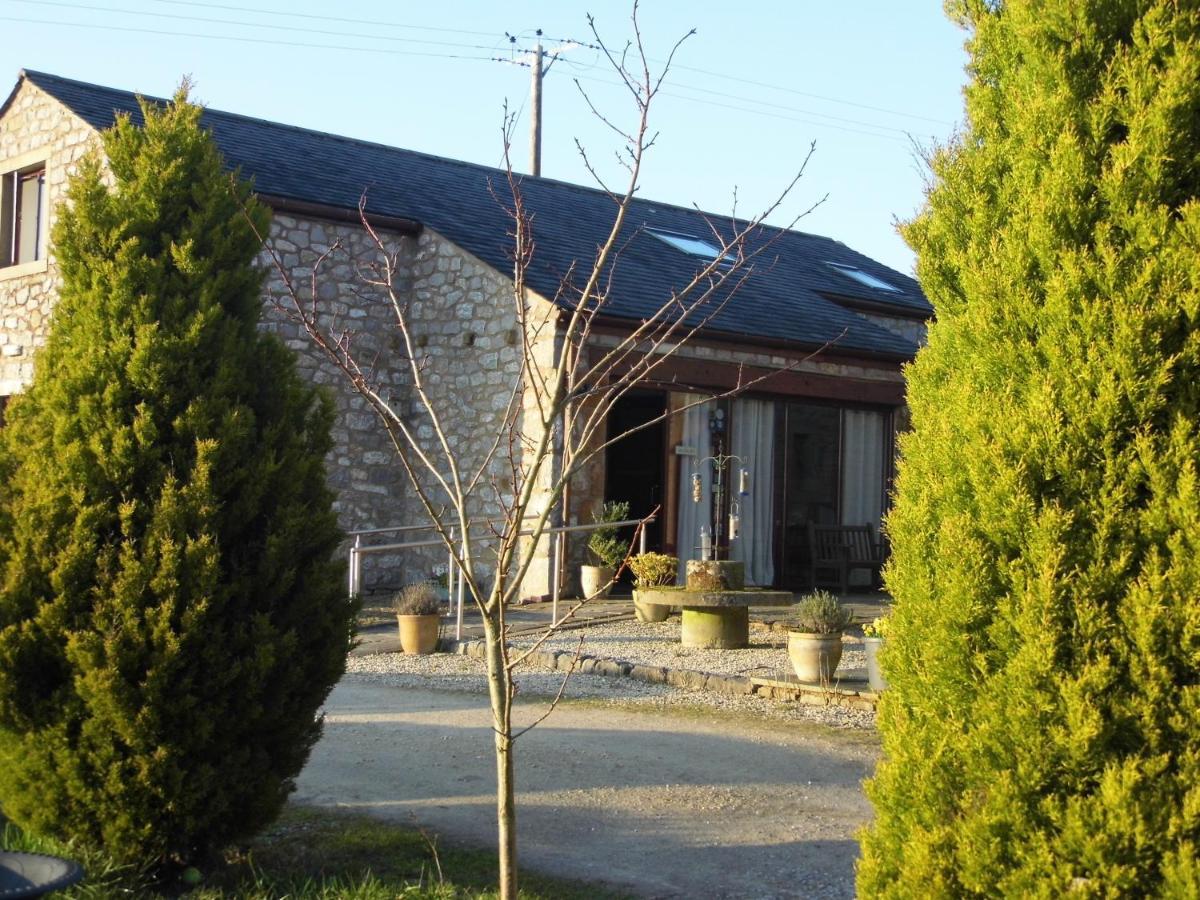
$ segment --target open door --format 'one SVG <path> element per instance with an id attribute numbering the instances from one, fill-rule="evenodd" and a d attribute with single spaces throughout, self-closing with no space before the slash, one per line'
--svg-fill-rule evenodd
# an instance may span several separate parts
<path id="1" fill-rule="evenodd" d="M 607 432 L 610 437 L 644 426 L 608 447 L 605 456 L 605 501 L 629 502 L 630 518 L 638 518 L 649 514 L 664 501 L 666 421 L 660 421 L 652 425 L 646 424 L 662 416 L 666 409 L 667 394 L 655 391 L 634 391 L 617 401 L 608 417 Z M 647 530 L 647 548 L 655 551 L 662 550 L 662 513 Z M 627 572 L 619 584 L 632 585 Z M 622 536 L 633 540 L 633 528 Z"/>

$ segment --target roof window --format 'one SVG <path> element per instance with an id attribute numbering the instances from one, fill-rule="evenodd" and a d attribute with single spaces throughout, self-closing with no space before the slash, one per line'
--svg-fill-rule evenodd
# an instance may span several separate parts
<path id="1" fill-rule="evenodd" d="M 825 263 L 835 271 L 865 286 L 879 290 L 896 293 L 901 293 L 901 289 L 881 279 L 853 266 L 831 262 Z"/>
<path id="2" fill-rule="evenodd" d="M 722 254 L 721 248 L 716 245 L 713 241 L 685 234 L 663 231 L 647 228 L 646 231 L 658 239 L 691 256 L 711 260 L 721 258 L 721 262 L 731 263 L 735 261 L 735 256 L 727 252 Z"/>

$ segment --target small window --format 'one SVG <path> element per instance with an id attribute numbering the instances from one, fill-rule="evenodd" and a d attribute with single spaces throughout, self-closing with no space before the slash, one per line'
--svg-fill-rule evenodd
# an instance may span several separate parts
<path id="1" fill-rule="evenodd" d="M 853 266 L 831 262 L 826 262 L 829 267 L 843 275 L 865 286 L 885 291 L 898 293 L 902 290 L 881 279 Z"/>
<path id="2" fill-rule="evenodd" d="M 45 170 L 43 166 L 4 173 L 0 187 L 0 266 L 11 266 L 34 262 L 42 259 L 45 227 L 44 214 Z"/>
<path id="3" fill-rule="evenodd" d="M 646 229 L 648 233 L 677 249 L 689 255 L 710 260 L 714 260 L 722 255 L 722 262 L 735 262 L 735 256 L 730 253 L 721 254 L 721 249 L 712 241 L 685 234 Z"/>

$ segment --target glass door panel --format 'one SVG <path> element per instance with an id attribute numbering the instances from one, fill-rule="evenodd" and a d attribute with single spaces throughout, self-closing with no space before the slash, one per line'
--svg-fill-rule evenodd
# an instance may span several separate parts
<path id="1" fill-rule="evenodd" d="M 839 518 L 841 411 L 835 407 L 790 402 L 786 404 L 783 433 L 782 547 L 780 581 L 785 586 L 805 585 L 809 576 L 808 523 L 838 524 Z"/>

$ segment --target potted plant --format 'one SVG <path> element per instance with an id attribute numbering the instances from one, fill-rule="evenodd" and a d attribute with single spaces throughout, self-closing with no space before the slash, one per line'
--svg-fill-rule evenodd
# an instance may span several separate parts
<path id="1" fill-rule="evenodd" d="M 818 590 L 801 598 L 795 608 L 795 623 L 788 636 L 788 654 L 797 677 L 802 682 L 823 684 L 831 681 L 842 655 L 842 632 L 850 624 L 853 613 L 828 591 Z"/>
<path id="2" fill-rule="evenodd" d="M 626 557 L 627 545 L 618 538 L 618 525 L 604 524 L 592 532 L 588 542 L 588 549 L 596 564 L 581 567 L 581 587 L 584 598 L 607 597 L 617 570 Z M 619 522 L 628 518 L 629 506 L 628 502 L 606 502 L 594 520 L 597 524 Z"/>
<path id="3" fill-rule="evenodd" d="M 879 692 L 887 689 L 887 682 L 880 668 L 878 656 L 879 651 L 882 646 L 888 630 L 889 619 L 886 614 L 876 618 L 870 623 L 863 625 L 863 640 L 866 659 L 869 685 L 872 691 Z"/>
<path id="4" fill-rule="evenodd" d="M 410 654 L 429 654 L 436 650 L 440 638 L 441 606 L 436 587 L 428 582 L 418 582 L 404 587 L 394 598 L 394 607 L 398 621 L 400 642 L 403 652 Z"/>
<path id="5" fill-rule="evenodd" d="M 635 579 L 635 587 L 633 593 L 635 612 L 638 621 L 645 623 L 663 622 L 669 615 L 671 610 L 670 604 L 652 603 L 640 599 L 639 593 L 648 589 L 665 587 L 675 585 L 679 562 L 677 557 L 665 554 L 652 552 L 637 555 L 632 557 L 629 564 Z"/>

